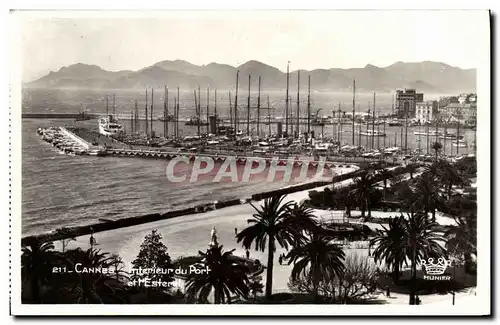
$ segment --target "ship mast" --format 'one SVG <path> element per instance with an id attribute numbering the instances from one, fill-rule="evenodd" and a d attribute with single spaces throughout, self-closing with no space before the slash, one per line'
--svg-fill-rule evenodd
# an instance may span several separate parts
<path id="1" fill-rule="evenodd" d="M 352 107 L 353 111 L 352 122 L 352 144 L 354 147 L 355 143 L 355 123 L 354 125 L 355 117 L 355 79 L 353 79 L 353 96 Z"/>
<path id="2" fill-rule="evenodd" d="M 250 98 L 251 80 L 251 76 L 249 73 L 248 80 L 248 89 L 247 106 L 247 131 L 246 129 L 247 136 L 250 136 L 250 131 L 249 127 L 250 121 Z"/>
<path id="3" fill-rule="evenodd" d="M 230 122 L 230 126 L 232 129 L 233 125 L 233 115 L 232 104 L 231 95 L 231 91 L 229 91 L 229 108 Z"/>
<path id="4" fill-rule="evenodd" d="M 287 137 L 288 137 L 288 108 L 289 102 L 288 104 L 289 98 L 289 62 L 290 64 L 289 60 L 287 64 L 286 84 L 286 94 L 285 113 L 285 129 Z"/>
<path id="5" fill-rule="evenodd" d="M 209 114 L 209 106 L 210 90 L 208 86 L 207 88 L 207 110 L 206 114 L 207 118 L 207 137 L 210 132 Z"/>
<path id="6" fill-rule="evenodd" d="M 372 134 L 371 149 L 374 149 L 374 144 L 375 120 L 376 101 L 375 96 L 376 96 L 374 91 L 373 94 L 373 104 L 372 121 Z"/>
<path id="7" fill-rule="evenodd" d="M 108 97 L 106 94 L 106 118 L 109 118 L 109 114 L 108 101 Z"/>
<path id="8" fill-rule="evenodd" d="M 114 117 L 116 113 L 115 112 L 116 105 L 115 104 L 115 94 L 113 94 L 113 115 Z"/>
<path id="9" fill-rule="evenodd" d="M 165 84 L 165 89 L 164 108 L 164 137 L 167 138 L 168 136 L 168 88 Z"/>
<path id="10" fill-rule="evenodd" d="M 296 119 L 297 117 L 296 124 L 296 130 L 297 138 L 299 137 L 300 131 L 300 70 L 298 70 L 298 76 L 297 95 L 297 114 Z"/>
<path id="11" fill-rule="evenodd" d="M 150 128 L 151 138 L 155 137 L 154 136 L 153 125 L 153 117 L 154 93 L 154 88 L 152 88 L 151 103 L 150 119 L 150 123 L 151 127 Z"/>
<path id="12" fill-rule="evenodd" d="M 148 121 L 148 96 L 147 87 L 146 89 L 146 96 L 145 113 L 145 128 L 146 138 L 150 137 L 149 136 Z"/>
<path id="13" fill-rule="evenodd" d="M 178 103 L 177 96 L 174 96 L 174 130 L 174 137 L 177 138 L 178 136 L 178 131 L 177 126 L 178 118 L 177 107 Z"/>
<path id="14" fill-rule="evenodd" d="M 201 109 L 201 89 L 199 85 L 198 88 L 198 122 L 198 137 L 200 134 L 200 129 L 202 120 L 201 117 L 202 112 Z"/>
<path id="15" fill-rule="evenodd" d="M 215 89 L 214 98 L 214 113 L 215 117 L 216 135 L 220 134 L 219 133 L 219 121 L 217 111 L 217 89 Z"/>
<path id="16" fill-rule="evenodd" d="M 271 109 L 270 104 L 269 95 L 267 95 L 268 117 L 268 124 L 269 138 L 271 135 Z"/>
<path id="17" fill-rule="evenodd" d="M 258 91 L 257 110 L 257 137 L 260 138 L 260 113 L 261 95 L 261 76 L 259 76 L 258 81 Z"/>
<path id="18" fill-rule="evenodd" d="M 200 122 L 201 122 L 200 118 L 200 114 L 199 107 L 197 101 L 197 95 L 196 90 L 195 88 L 194 93 L 195 106 L 196 112 L 197 120 L 197 132 L 198 138 L 200 135 Z"/>
<path id="19" fill-rule="evenodd" d="M 234 112 L 234 118 L 235 134 L 237 133 L 238 129 L 238 113 L 237 109 L 238 101 L 238 97 L 239 79 L 239 71 L 238 69 L 236 76 L 236 91 L 235 95 Z"/>
<path id="20" fill-rule="evenodd" d="M 311 81 L 311 77 L 309 74 L 308 79 L 308 95 L 307 112 L 307 139 L 309 143 L 310 141 L 310 120 L 310 89 Z"/>
<path id="21" fill-rule="evenodd" d="M 135 110 L 134 127 L 135 133 L 138 133 L 138 125 L 139 121 L 138 123 L 139 118 L 138 103 L 137 98 L 135 101 Z"/>

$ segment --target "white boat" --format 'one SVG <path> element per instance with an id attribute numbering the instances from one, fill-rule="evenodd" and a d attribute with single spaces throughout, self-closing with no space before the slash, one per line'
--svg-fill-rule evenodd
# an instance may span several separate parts
<path id="1" fill-rule="evenodd" d="M 447 133 L 444 135 L 440 135 L 439 138 L 442 139 L 453 140 L 457 140 L 457 135 L 455 134 Z M 458 136 L 459 139 L 463 139 L 463 136 L 459 135 L 461 136 Z"/>
<path id="2" fill-rule="evenodd" d="M 113 116 L 114 115 L 108 115 L 107 117 L 103 117 L 99 118 L 99 132 L 100 134 L 112 137 L 117 136 L 122 133 L 123 133 L 123 126 L 120 124 L 118 122 Z"/>
<path id="3" fill-rule="evenodd" d="M 432 131 L 429 131 L 429 136 L 442 136 L 442 133 L 438 131 L 434 131 L 436 130 Z M 427 132 L 425 131 L 416 131 L 415 130 L 414 135 L 420 135 L 427 136 Z"/>
<path id="4" fill-rule="evenodd" d="M 357 132 L 361 135 L 366 136 L 385 137 L 386 135 L 386 134 L 382 132 L 369 130 L 365 130 L 367 131 L 363 131 Z"/>

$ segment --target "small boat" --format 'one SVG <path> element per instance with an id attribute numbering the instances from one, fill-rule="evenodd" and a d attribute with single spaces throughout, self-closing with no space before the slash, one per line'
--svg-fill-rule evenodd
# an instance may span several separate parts
<path id="1" fill-rule="evenodd" d="M 194 126 L 207 126 L 208 124 L 208 122 L 204 121 L 199 118 L 195 116 L 193 117 L 191 117 L 190 120 L 185 123 L 185 125 Z"/>
<path id="2" fill-rule="evenodd" d="M 75 120 L 76 121 L 83 121 L 92 119 L 92 116 L 91 116 L 84 111 L 85 112 L 79 112 L 76 117 Z"/>
<path id="3" fill-rule="evenodd" d="M 385 137 L 386 135 L 385 133 L 377 131 L 365 130 L 367 131 L 361 131 L 357 132 L 361 135 L 366 136 L 382 137 Z"/>
<path id="4" fill-rule="evenodd" d="M 403 123 L 400 121 L 396 120 L 392 120 L 388 122 L 388 125 L 391 126 L 403 126 Z"/>
<path id="5" fill-rule="evenodd" d="M 164 115 L 158 116 L 158 118 L 157 119 L 163 122 L 165 121 L 170 122 L 174 121 L 174 118 L 172 114 L 168 114 L 170 115 L 167 115 L 167 117 L 163 116 Z"/>
<path id="6" fill-rule="evenodd" d="M 443 135 L 438 136 L 440 137 L 438 138 L 449 140 L 457 140 L 457 136 L 456 134 L 448 133 L 447 133 Z M 459 134 L 458 139 L 463 139 L 463 137 L 464 136 L 460 135 Z"/>

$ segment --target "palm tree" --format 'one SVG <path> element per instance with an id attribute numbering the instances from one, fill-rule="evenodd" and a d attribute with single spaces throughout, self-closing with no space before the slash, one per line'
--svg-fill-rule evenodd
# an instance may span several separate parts
<path id="1" fill-rule="evenodd" d="M 354 189 L 352 190 L 352 194 L 356 199 L 360 205 L 361 211 L 361 217 L 364 218 L 365 216 L 365 210 L 368 210 L 368 218 L 371 218 L 371 211 L 370 200 L 373 193 L 374 192 L 373 177 L 371 174 L 367 173 L 361 176 L 354 179 Z"/>
<path id="2" fill-rule="evenodd" d="M 433 144 L 432 142 L 431 148 L 435 151 L 436 161 L 438 160 L 438 155 L 442 148 L 442 144 L 439 142 L 434 142 Z"/>
<path id="3" fill-rule="evenodd" d="M 447 185 L 447 191 L 448 199 L 451 199 L 453 185 L 462 185 L 465 183 L 464 181 L 458 172 L 456 168 L 446 161 L 443 160 L 438 163 L 438 176 L 441 181 Z"/>
<path id="4" fill-rule="evenodd" d="M 384 188 L 386 191 L 387 187 L 387 180 L 391 178 L 393 176 L 393 172 L 386 168 L 383 168 L 379 173 L 382 178 L 383 178 Z"/>
<path id="5" fill-rule="evenodd" d="M 249 291 L 249 281 L 246 274 L 246 268 L 241 263 L 236 263 L 232 256 L 234 250 L 223 252 L 223 246 L 219 245 L 213 245 L 204 253 L 199 250 L 199 255 L 203 258 L 202 262 L 210 271 L 197 274 L 193 272 L 188 277 L 186 285 L 186 291 L 188 299 L 201 302 L 206 303 L 211 292 L 214 291 L 214 304 L 229 303 L 231 299 L 231 294 L 236 294 L 247 298 Z"/>
<path id="6" fill-rule="evenodd" d="M 445 256 L 445 251 L 441 243 L 446 242 L 441 233 L 436 231 L 438 224 L 431 221 L 426 213 L 419 211 L 416 212 L 409 212 L 404 224 L 406 236 L 405 249 L 407 256 L 411 263 L 411 272 L 412 276 L 411 281 L 410 304 L 415 304 L 416 282 L 416 270 L 417 260 L 421 260 L 433 255 Z"/>
<path id="7" fill-rule="evenodd" d="M 477 217 L 472 215 L 455 217 L 456 224 L 448 227 L 445 233 L 445 237 L 447 238 L 446 248 L 448 253 L 457 256 L 462 256 L 464 263 L 464 267 L 467 269 L 472 259 L 471 255 L 477 255 Z"/>
<path id="8" fill-rule="evenodd" d="M 251 225 L 236 235 L 238 243 L 242 242 L 242 245 L 247 249 L 251 248 L 252 243 L 255 243 L 255 250 L 265 251 L 267 243 L 269 243 L 268 252 L 267 272 L 266 277 L 266 299 L 269 300 L 272 293 L 272 280 L 273 273 L 274 255 L 276 248 L 276 242 L 282 247 L 288 250 L 289 245 L 294 242 L 294 230 L 290 229 L 290 224 L 288 221 L 289 213 L 292 202 L 283 203 L 285 195 L 265 199 L 263 205 L 259 208 L 252 205 L 256 212 L 251 219 L 246 222 Z"/>
<path id="9" fill-rule="evenodd" d="M 414 164 L 410 164 L 407 166 L 407 170 L 410 175 L 410 179 L 413 180 L 414 173 L 416 172 L 417 168 Z"/>
<path id="10" fill-rule="evenodd" d="M 372 255 L 376 263 L 383 262 L 389 267 L 392 268 L 392 272 L 393 280 L 397 282 L 400 277 L 400 270 L 406 258 L 406 247 L 405 242 L 406 238 L 404 217 L 400 216 L 395 218 L 390 219 L 388 227 L 382 226 L 383 230 L 376 230 L 376 236 L 371 240 L 369 245 L 377 247 L 373 250 Z"/>
<path id="11" fill-rule="evenodd" d="M 123 303 L 127 300 L 124 297 L 124 284 L 117 280 L 117 277 L 127 279 L 127 275 L 121 275 L 119 261 L 113 256 L 108 253 L 103 253 L 99 250 L 91 248 L 84 250 L 79 248 L 67 251 L 64 254 L 67 270 L 77 270 L 77 272 L 67 273 L 62 275 L 56 289 L 56 294 L 58 294 L 63 298 L 65 303 L 90 304 L 101 303 Z M 91 269 L 113 269 L 117 267 L 118 276 L 114 272 L 106 273 L 99 273 L 85 272 L 84 268 Z"/>
<path id="12" fill-rule="evenodd" d="M 344 271 L 344 266 L 345 254 L 341 248 L 332 242 L 332 237 L 326 235 L 322 232 L 315 232 L 309 234 L 305 242 L 301 243 L 301 245 L 292 249 L 286 257 L 289 261 L 294 263 L 291 275 L 293 281 L 297 280 L 302 275 L 312 280 L 313 287 L 314 301 L 317 302 L 319 298 L 318 294 L 320 282 L 327 282 L 332 281 L 336 277 L 340 277 Z"/>
<path id="13" fill-rule="evenodd" d="M 300 203 L 301 204 L 294 203 L 289 206 L 288 213 L 286 220 L 288 224 L 289 229 L 293 232 L 294 238 L 295 246 L 297 246 L 299 242 L 303 240 L 304 236 L 304 231 L 308 233 L 314 231 L 318 228 L 318 223 L 316 218 L 313 214 L 313 210 L 307 206 L 304 202 Z"/>
<path id="14" fill-rule="evenodd" d="M 40 290 L 41 285 L 48 283 L 52 273 L 52 265 L 55 260 L 54 246 L 52 242 L 44 242 L 34 239 L 27 245 L 22 248 L 21 264 L 22 264 L 21 272 L 24 279 L 30 282 L 31 296 L 34 303 L 41 303 Z"/>
<path id="15" fill-rule="evenodd" d="M 254 302 L 256 300 L 257 294 L 262 293 L 263 293 L 263 289 L 262 278 L 261 276 L 255 276 L 250 279 L 249 288 L 250 292 L 254 298 Z"/>
<path id="16" fill-rule="evenodd" d="M 346 188 L 340 188 L 337 193 L 339 193 L 339 198 L 343 204 L 345 208 L 345 213 L 348 218 L 352 217 L 351 216 L 351 210 L 354 205 L 354 200 L 352 196 L 350 191 Z"/>
<path id="17" fill-rule="evenodd" d="M 421 178 L 420 177 L 415 186 L 415 190 L 416 204 L 422 208 L 426 214 L 430 212 L 432 213 L 432 222 L 436 222 L 435 214 L 437 209 L 442 206 L 442 201 L 436 182 L 427 174 L 423 174 Z"/>

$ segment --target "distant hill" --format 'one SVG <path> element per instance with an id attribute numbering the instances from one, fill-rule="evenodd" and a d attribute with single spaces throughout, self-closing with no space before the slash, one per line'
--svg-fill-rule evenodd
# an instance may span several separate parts
<path id="1" fill-rule="evenodd" d="M 165 85 L 184 88 L 207 87 L 225 89 L 235 88 L 236 78 L 236 73 L 239 69 L 239 87 L 241 92 L 248 89 L 248 75 L 251 75 L 251 89 L 256 90 L 260 76 L 263 89 L 286 89 L 286 73 L 276 68 L 261 62 L 252 60 L 237 67 L 216 63 L 201 66 L 180 60 L 174 61 L 162 61 L 137 71 L 107 71 L 98 66 L 79 63 L 66 67 L 62 67 L 59 71 L 51 72 L 42 78 L 25 84 L 26 87 L 41 88 L 139 89 L 147 87 L 161 88 Z M 420 91 L 431 93 L 447 93 L 470 92 L 476 91 L 476 70 L 453 67 L 441 62 L 424 61 L 411 63 L 398 62 L 386 67 L 378 67 L 370 64 L 362 68 L 341 69 L 335 68 L 330 69 L 300 70 L 300 86 L 304 91 L 307 87 L 308 74 L 311 76 L 311 89 L 319 91 L 352 91 L 352 80 L 356 79 L 356 89 L 360 91 L 392 91 L 399 88 L 416 88 Z M 290 90 L 295 92 L 297 88 L 297 77 L 298 71 L 291 71 L 290 76 Z"/>

